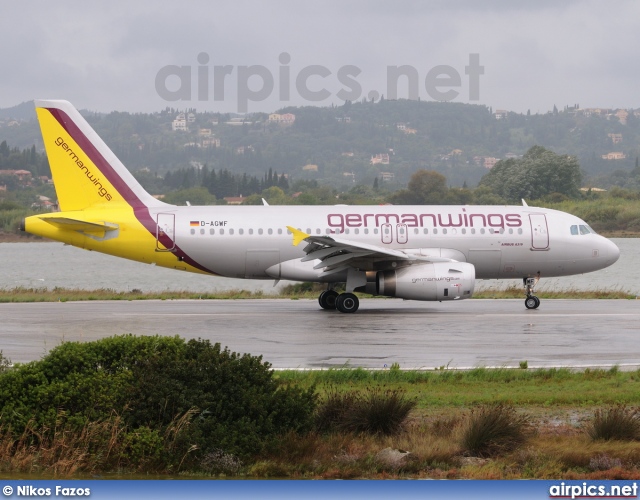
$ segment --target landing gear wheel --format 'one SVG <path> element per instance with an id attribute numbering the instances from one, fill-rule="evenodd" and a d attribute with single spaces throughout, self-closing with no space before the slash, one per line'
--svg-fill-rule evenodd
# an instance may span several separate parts
<path id="1" fill-rule="evenodd" d="M 525 303 L 525 307 L 528 309 L 537 309 L 540 304 L 539 298 L 534 295 L 534 288 L 540 278 L 540 271 L 534 278 L 528 277 L 523 278 L 523 283 L 525 287 L 526 296 Z"/>
<path id="2" fill-rule="evenodd" d="M 321 293 L 318 299 L 320 307 L 327 310 L 332 310 L 336 309 L 336 302 L 339 294 L 333 290 L 326 290 Z"/>
<path id="3" fill-rule="evenodd" d="M 353 313 L 357 311 L 359 307 L 359 299 L 354 294 L 350 293 L 341 293 L 337 298 L 336 303 L 336 307 L 340 312 L 345 313 Z"/>
<path id="4" fill-rule="evenodd" d="M 539 307 L 540 303 L 540 299 L 537 297 L 533 295 L 531 295 L 525 299 L 525 305 L 527 309 L 536 309 Z"/>

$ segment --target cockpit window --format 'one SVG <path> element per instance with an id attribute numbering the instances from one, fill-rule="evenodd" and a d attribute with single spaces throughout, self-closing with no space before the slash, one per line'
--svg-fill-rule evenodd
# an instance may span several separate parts
<path id="1" fill-rule="evenodd" d="M 586 226 L 592 234 L 598 234 L 588 225 L 586 225 Z"/>
<path id="2" fill-rule="evenodd" d="M 580 225 L 579 227 L 581 236 L 582 235 L 589 234 L 590 232 L 587 226 L 585 225 Z"/>
<path id="3" fill-rule="evenodd" d="M 579 234 L 578 230 L 578 226 L 576 225 L 571 225 L 570 230 L 571 231 L 571 235 L 577 235 Z"/>

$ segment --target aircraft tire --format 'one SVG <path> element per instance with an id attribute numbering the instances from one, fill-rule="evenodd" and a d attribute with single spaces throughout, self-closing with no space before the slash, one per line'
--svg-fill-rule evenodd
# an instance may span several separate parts
<path id="1" fill-rule="evenodd" d="M 525 307 L 528 309 L 535 309 L 540 305 L 540 301 L 537 297 L 532 295 L 533 296 L 528 296 L 525 300 Z"/>
<path id="2" fill-rule="evenodd" d="M 350 293 L 343 293 L 338 296 L 336 303 L 336 307 L 340 312 L 345 313 L 354 313 L 358 310 L 359 306 L 359 299 L 354 294 Z"/>
<path id="3" fill-rule="evenodd" d="M 339 295 L 338 293 L 332 290 L 326 290 L 321 293 L 318 299 L 320 307 L 327 310 L 332 310 L 336 309 L 336 302 Z"/>

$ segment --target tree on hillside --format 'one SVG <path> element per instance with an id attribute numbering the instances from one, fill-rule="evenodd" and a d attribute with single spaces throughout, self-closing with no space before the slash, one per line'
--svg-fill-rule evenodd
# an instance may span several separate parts
<path id="1" fill-rule="evenodd" d="M 559 155 L 540 146 L 532 146 L 521 159 L 500 160 L 481 180 L 479 185 L 488 187 L 494 193 L 511 202 L 519 202 L 522 198 L 529 199 L 538 199 L 552 193 L 560 193 L 569 197 L 576 197 L 579 193 L 581 178 L 580 167 L 576 157 L 565 155 Z"/>
<path id="2" fill-rule="evenodd" d="M 435 171 L 419 170 L 411 176 L 407 189 L 399 191 L 391 195 L 389 199 L 391 203 L 403 205 L 418 204 L 416 205 L 437 204 L 442 204 L 446 203 L 448 189 L 446 185 L 446 178 L 441 174 Z"/>

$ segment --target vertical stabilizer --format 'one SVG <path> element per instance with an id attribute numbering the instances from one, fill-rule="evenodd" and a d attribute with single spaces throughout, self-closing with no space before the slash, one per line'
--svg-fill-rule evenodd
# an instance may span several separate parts
<path id="1" fill-rule="evenodd" d="M 157 207 L 166 205 L 148 194 L 70 102 L 61 100 L 36 100 L 35 105 L 61 211 L 75 211 L 93 208 L 116 208 L 128 205 L 135 209 L 146 207 Z"/>

